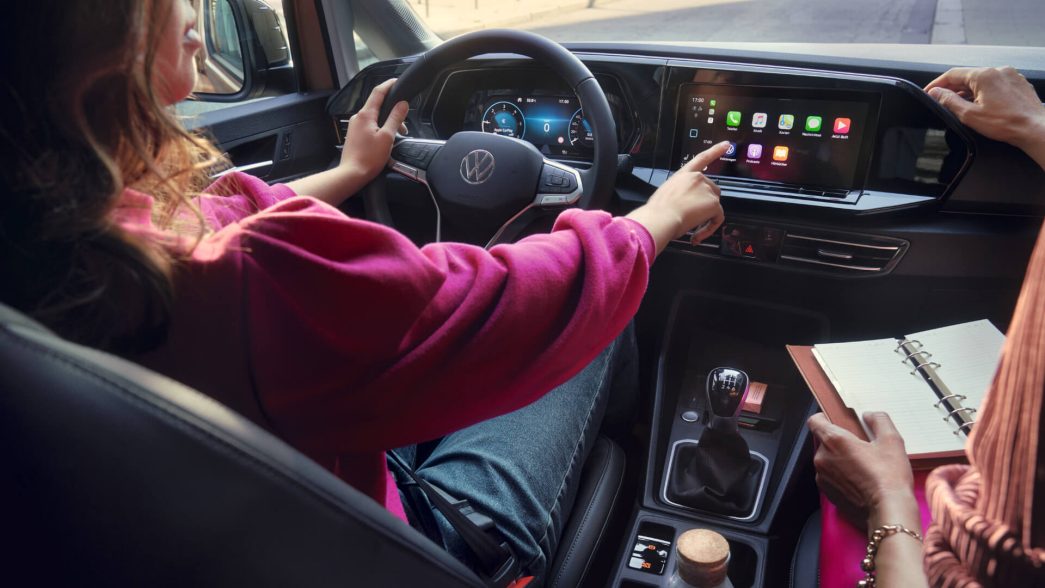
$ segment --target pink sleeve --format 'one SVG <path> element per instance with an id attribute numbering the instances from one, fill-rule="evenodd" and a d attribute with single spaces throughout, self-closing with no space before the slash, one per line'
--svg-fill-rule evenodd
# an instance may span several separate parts
<path id="1" fill-rule="evenodd" d="M 223 176 L 202 191 L 197 201 L 210 228 L 219 229 L 257 213 L 283 201 L 296 196 L 293 190 L 284 184 L 274 184 L 270 186 L 260 179 L 241 172 L 232 172 Z"/>
<path id="2" fill-rule="evenodd" d="M 350 218 L 312 198 L 294 198 L 243 222 L 244 274 L 253 369 L 260 398 L 279 431 L 301 448 L 324 452 L 382 450 L 433 438 L 526 405 L 579 371 L 616 337 L 639 308 L 654 253 L 654 241 L 642 225 L 601 212 L 571 210 L 561 214 L 552 232 L 488 250 L 463 244 L 433 244 L 420 249 L 388 227 Z"/>

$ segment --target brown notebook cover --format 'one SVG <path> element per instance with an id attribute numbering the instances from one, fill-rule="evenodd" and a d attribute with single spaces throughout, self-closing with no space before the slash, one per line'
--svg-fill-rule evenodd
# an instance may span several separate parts
<path id="1" fill-rule="evenodd" d="M 845 405 L 812 352 L 812 346 L 787 345 L 786 349 L 821 408 L 831 422 L 849 431 L 866 442 L 868 438 L 855 411 Z M 928 469 L 951 463 L 966 463 L 966 457 L 963 451 L 951 451 L 913 455 L 909 455 L 913 469 Z"/>

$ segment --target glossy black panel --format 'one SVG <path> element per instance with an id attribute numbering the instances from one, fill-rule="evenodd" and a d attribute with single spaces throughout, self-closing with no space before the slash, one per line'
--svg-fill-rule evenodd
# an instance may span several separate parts
<path id="1" fill-rule="evenodd" d="M 903 80 L 877 76 L 861 76 L 850 74 L 707 62 L 674 61 L 669 71 L 663 94 L 661 132 L 655 167 L 668 169 L 679 162 L 682 140 L 679 135 L 679 115 L 686 116 L 677 100 L 684 85 L 694 83 L 739 88 L 757 88 L 761 95 L 777 94 L 785 98 L 799 91 L 804 99 L 815 98 L 819 92 L 828 100 L 841 101 L 846 92 L 869 104 L 869 115 L 873 115 L 874 96 L 880 100 L 877 124 L 869 123 L 869 130 L 873 130 L 873 147 L 869 159 L 862 152 L 859 167 L 866 170 L 866 181 L 862 184 L 867 191 L 942 199 L 953 188 L 972 155 L 971 141 L 959 125 L 916 87 Z"/>

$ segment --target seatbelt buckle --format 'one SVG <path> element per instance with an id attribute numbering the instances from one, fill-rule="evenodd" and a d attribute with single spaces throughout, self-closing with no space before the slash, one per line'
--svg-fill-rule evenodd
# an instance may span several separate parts
<path id="1" fill-rule="evenodd" d="M 526 577 L 520 578 L 521 568 L 516 558 L 506 543 L 502 541 L 501 546 L 509 555 L 499 570 L 489 576 L 484 577 L 488 585 L 494 588 L 520 588 L 527 585 L 532 579 L 532 577 Z"/>

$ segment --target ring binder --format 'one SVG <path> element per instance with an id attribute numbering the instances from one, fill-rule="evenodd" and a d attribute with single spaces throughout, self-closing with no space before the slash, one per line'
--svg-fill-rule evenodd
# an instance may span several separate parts
<path id="1" fill-rule="evenodd" d="M 969 416 L 977 412 L 975 408 L 967 408 L 962 406 L 961 401 L 968 399 L 965 395 L 954 393 L 941 381 L 935 370 L 942 367 L 940 363 L 930 360 L 934 355 L 924 349 L 924 345 L 916 339 L 905 338 L 900 342 L 897 352 L 906 353 L 901 363 L 914 365 L 909 375 L 916 376 L 921 376 L 932 389 L 938 399 L 933 405 L 934 409 L 938 409 L 942 406 L 947 412 L 942 421 L 953 420 L 957 428 L 951 431 L 955 434 L 962 433 L 967 434 L 974 422 Z"/>
<path id="2" fill-rule="evenodd" d="M 927 351 L 915 351 L 907 354 L 901 362 L 905 364 L 907 360 L 914 356 L 919 355 L 924 355 L 926 359 L 930 358 L 934 355 Z"/>
<path id="3" fill-rule="evenodd" d="M 959 394 L 951 393 L 953 394 L 948 394 L 942 397 L 934 404 L 934 408 L 938 408 L 940 404 L 952 398 L 956 398 L 959 401 L 965 400 L 968 398 L 964 395 Z"/>
<path id="4" fill-rule="evenodd" d="M 909 374 L 914 375 L 919 372 L 917 371 L 924 367 L 938 368 L 942 367 L 940 363 L 934 362 L 925 362 L 914 365 L 914 369 Z"/>
<path id="5" fill-rule="evenodd" d="M 976 408 L 959 407 L 950 411 L 942 420 L 946 422 L 950 418 L 959 413 L 964 412 L 973 413 L 978 412 Z M 960 427 L 965 425 L 967 421 L 963 421 L 959 426 Z"/>
<path id="6" fill-rule="evenodd" d="M 916 344 L 919 346 L 915 349 L 920 349 L 924 347 L 922 343 L 916 339 L 902 338 L 904 339 L 899 340 L 897 346 L 894 351 L 898 351 L 906 345 L 910 344 L 912 345 Z"/>

